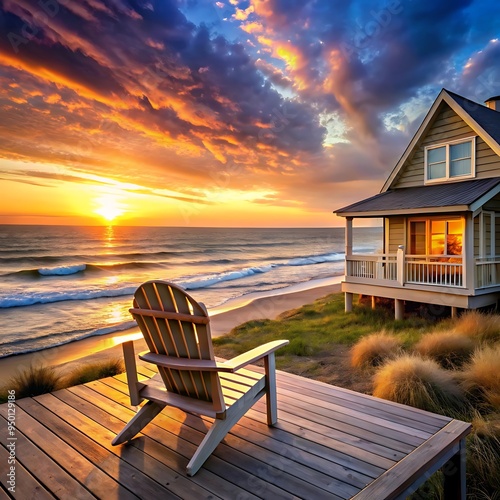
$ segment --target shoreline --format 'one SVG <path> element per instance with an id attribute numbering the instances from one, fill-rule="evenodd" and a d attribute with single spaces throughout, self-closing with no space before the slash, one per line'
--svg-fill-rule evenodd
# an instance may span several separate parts
<path id="1" fill-rule="evenodd" d="M 284 288 L 265 292 L 255 292 L 229 301 L 220 306 L 215 307 L 209 310 L 211 321 L 212 338 L 229 333 L 235 327 L 248 321 L 262 319 L 274 319 L 284 312 L 312 302 L 331 293 L 340 292 L 340 283 L 344 277 L 342 276 L 313 280 Z M 0 379 L 7 380 L 17 373 L 33 366 L 41 365 L 54 367 L 63 374 L 67 373 L 89 362 L 102 361 L 113 358 L 122 358 L 121 341 L 126 336 L 140 331 L 135 327 L 130 329 L 101 336 L 90 337 L 54 347 L 28 353 L 9 356 L 5 358 L 0 358 Z M 146 350 L 145 342 L 141 339 L 134 344 L 138 352 Z"/>

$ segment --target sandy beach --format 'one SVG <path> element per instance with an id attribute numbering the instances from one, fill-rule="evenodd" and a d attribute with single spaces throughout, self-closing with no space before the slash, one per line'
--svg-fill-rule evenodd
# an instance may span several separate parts
<path id="1" fill-rule="evenodd" d="M 226 334 L 234 327 L 251 320 L 262 319 L 273 319 L 288 310 L 296 308 L 332 293 L 339 292 L 342 275 L 332 278 L 306 283 L 266 293 L 248 295 L 210 310 L 212 335 L 214 337 Z M 32 365 L 53 366 L 63 374 L 68 373 L 79 366 L 90 362 L 113 358 L 118 358 L 122 357 L 121 344 L 124 339 L 139 336 L 139 329 L 133 329 L 117 334 L 96 337 L 92 337 L 60 346 L 35 352 L 8 357 L 0 360 L 0 380 L 6 381 L 18 371 L 22 371 Z M 135 342 L 136 352 L 144 351 L 146 347 L 143 340 L 139 340 Z"/>

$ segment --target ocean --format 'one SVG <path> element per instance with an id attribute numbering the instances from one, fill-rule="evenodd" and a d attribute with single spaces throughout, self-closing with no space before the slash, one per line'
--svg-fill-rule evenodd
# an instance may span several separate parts
<path id="1" fill-rule="evenodd" d="M 253 292 L 264 292 L 344 274 L 344 228 L 300 229 L 126 227 L 117 226 L 93 227 L 2 225 L 0 229 L 0 357 L 40 350 L 88 337 L 122 331 L 135 326 L 128 311 L 134 291 L 142 282 L 152 279 L 170 280 L 186 288 L 196 300 L 203 302 L 210 309 Z M 378 252 L 382 240 L 380 228 L 355 228 L 354 251 L 369 253 Z"/>

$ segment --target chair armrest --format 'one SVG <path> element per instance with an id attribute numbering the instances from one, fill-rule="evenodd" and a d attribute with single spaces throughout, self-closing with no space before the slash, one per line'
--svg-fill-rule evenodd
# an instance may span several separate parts
<path id="1" fill-rule="evenodd" d="M 181 358 L 148 352 L 139 353 L 139 358 L 144 361 L 167 368 L 181 370 L 193 370 L 223 372 L 233 372 L 243 367 L 267 356 L 283 346 L 288 344 L 289 340 L 280 340 L 264 344 L 225 362 L 220 362 L 213 360 L 203 360 L 197 359 Z"/>
<path id="2" fill-rule="evenodd" d="M 203 360 L 197 359 L 181 358 L 148 352 L 143 352 L 138 355 L 141 360 L 167 368 L 181 370 L 195 370 L 220 372 L 218 371 L 227 372 L 235 371 L 230 367 L 226 367 L 224 363 L 218 362 L 214 360 Z"/>
<path id="3" fill-rule="evenodd" d="M 221 364 L 222 366 L 231 368 L 231 371 L 236 371 L 241 368 L 265 357 L 282 347 L 290 343 L 288 340 L 277 340 L 264 344 L 231 359 Z"/>

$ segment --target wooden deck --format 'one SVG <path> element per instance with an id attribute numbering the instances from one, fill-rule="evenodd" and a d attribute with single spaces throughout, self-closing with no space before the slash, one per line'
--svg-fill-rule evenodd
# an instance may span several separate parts
<path id="1" fill-rule="evenodd" d="M 266 426 L 265 401 L 261 400 L 234 428 L 196 475 L 190 479 L 185 473 L 186 464 L 204 435 L 206 424 L 201 418 L 168 407 L 127 446 L 111 447 L 111 441 L 133 414 L 127 394 L 127 386 L 123 375 L 16 402 L 16 486 L 14 499 L 62 498 L 81 499 L 86 498 L 127 499 L 132 498 L 245 499 L 249 498 L 367 499 L 403 498 L 435 470 L 445 465 L 445 483 L 450 498 L 461 498 L 464 486 L 464 437 L 469 431 L 468 424 L 278 371 L 278 394 L 279 422 L 275 428 Z M 8 497 L 7 470 L 8 451 L 4 434 L 0 448 L 0 499 Z M 7 407 L 6 403 L 0 407 L 1 428 L 6 429 Z M 151 376 L 153 372 L 141 365 L 140 370 L 144 376 Z"/>

